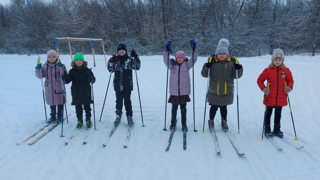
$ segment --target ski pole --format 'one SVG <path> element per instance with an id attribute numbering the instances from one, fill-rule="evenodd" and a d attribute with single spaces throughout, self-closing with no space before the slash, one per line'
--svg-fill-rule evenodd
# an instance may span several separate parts
<path id="1" fill-rule="evenodd" d="M 205 120 L 206 112 L 207 98 L 209 87 L 210 73 L 210 71 L 211 67 L 210 69 L 209 67 L 208 72 L 207 86 L 206 90 L 205 105 L 204 113 L 203 128 L 202 133 L 205 133 L 204 129 L 205 127 Z M 211 63 L 212 57 L 210 57 L 209 62 L 210 63 Z"/>
<path id="2" fill-rule="evenodd" d="M 93 105 L 93 109 L 94 121 L 94 125 L 96 131 L 96 127 L 95 116 L 95 111 L 94 98 L 93 84 L 92 82 L 91 85 L 91 90 Z"/>
<path id="3" fill-rule="evenodd" d="M 238 69 L 236 69 L 236 86 L 237 100 L 237 114 L 238 128 L 238 134 L 240 134 L 240 130 L 239 115 L 239 105 L 238 90 Z M 238 60 L 236 56 L 235 58 L 236 60 L 236 64 L 238 64 Z"/>
<path id="4" fill-rule="evenodd" d="M 290 111 L 293 125 L 295 136 L 294 140 L 298 140 L 296 141 L 300 140 L 297 138 L 294 122 L 293 115 L 292 113 L 290 101 L 288 93 L 286 93 L 287 95 L 289 106 Z M 285 84 L 285 87 L 287 87 L 287 84 Z"/>
<path id="5" fill-rule="evenodd" d="M 65 86 L 63 81 L 61 78 L 61 82 L 64 98 L 63 98 L 65 102 L 66 100 L 65 101 L 66 96 L 65 91 Z M 67 112 L 66 101 L 64 105 L 66 113 L 67 123 L 68 125 L 68 113 Z M 62 77 L 61 69 L 59 68 L 60 73 L 60 77 Z M 56 58 L 58 58 L 58 62 L 60 62 L 61 64 L 61 62 L 59 57 Z"/>
<path id="6" fill-rule="evenodd" d="M 46 122 L 47 124 L 47 115 L 45 103 L 45 99 L 43 86 L 42 73 L 42 69 L 40 69 L 40 75 L 41 83 L 42 91 L 44 106 L 45 114 Z M 38 58 L 38 64 L 42 64 L 40 62 L 40 55 Z"/>
<path id="7" fill-rule="evenodd" d="M 99 122 L 101 122 L 101 120 L 103 112 L 106 99 L 108 91 L 109 86 L 112 73 L 111 71 L 110 74 L 109 79 L 106 91 L 103 105 L 101 113 Z"/>
<path id="8" fill-rule="evenodd" d="M 137 69 L 136 62 L 135 58 L 134 58 L 135 72 L 137 84 L 137 87 L 139 99 L 140 109 L 142 121 L 142 127 L 146 126 L 144 124 L 143 117 L 142 108 L 140 95 L 139 88 L 138 79 L 137 72 L 136 67 Z M 135 49 L 131 50 L 134 51 L 134 50 Z"/>
<path id="9" fill-rule="evenodd" d="M 167 66 L 167 72 L 166 87 L 166 91 L 165 106 L 165 114 L 164 129 L 162 130 L 167 131 L 166 126 L 166 121 L 167 107 L 167 101 L 168 87 L 168 80 L 169 66 L 169 57 L 171 50 L 170 46 L 168 46 L 168 51 Z"/>
<path id="10" fill-rule="evenodd" d="M 262 132 L 262 136 L 261 141 L 263 141 L 263 135 L 265 127 L 266 118 L 267 108 L 267 103 L 268 95 L 266 95 L 266 101 L 265 108 L 264 119 Z M 269 89 L 270 83 L 267 84 L 267 89 Z"/>
<path id="11" fill-rule="evenodd" d="M 194 56 L 195 46 L 193 43 L 192 47 L 192 51 L 193 49 L 192 54 L 192 62 L 193 64 L 192 69 L 193 73 L 192 75 L 193 77 L 192 76 L 193 80 L 193 118 L 194 128 L 194 132 L 198 132 L 197 131 L 195 128 L 195 98 L 194 83 Z"/>

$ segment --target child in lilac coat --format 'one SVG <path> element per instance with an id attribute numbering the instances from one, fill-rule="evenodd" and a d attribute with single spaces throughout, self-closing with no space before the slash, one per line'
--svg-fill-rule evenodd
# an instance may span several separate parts
<path id="1" fill-rule="evenodd" d="M 50 116 L 48 123 L 60 122 L 63 118 L 62 116 L 63 114 L 62 109 L 63 111 L 63 106 L 66 102 L 66 98 L 63 94 L 63 93 L 60 74 L 60 69 L 62 74 L 66 74 L 68 73 L 66 68 L 63 64 L 59 63 L 57 59 L 58 55 L 55 50 L 51 50 L 47 52 L 47 61 L 42 65 L 43 64 L 38 64 L 35 69 L 36 77 L 41 78 L 40 73 L 41 70 L 42 74 L 42 78 L 45 78 L 45 82 L 44 84 L 45 88 L 45 92 L 46 102 L 50 107 L 51 111 Z M 56 109 L 57 105 L 58 107 L 58 112 Z"/>
<path id="2" fill-rule="evenodd" d="M 169 87 L 170 97 L 167 103 L 172 103 L 172 115 L 170 129 L 175 131 L 176 125 L 176 118 L 178 106 L 180 105 L 181 115 L 182 130 L 187 131 L 188 129 L 186 123 L 186 113 L 187 115 L 186 103 L 190 101 L 190 97 L 189 96 L 191 92 L 191 88 L 189 70 L 194 66 L 192 58 L 189 60 L 186 57 L 185 53 L 182 51 L 178 51 L 175 55 L 175 59 L 171 59 L 169 62 L 169 68 L 168 65 L 168 52 L 171 45 L 171 41 L 168 41 L 165 46 L 165 50 L 163 52 L 163 59 L 166 66 L 170 69 L 170 80 Z M 197 60 L 198 50 L 194 50 L 194 64 Z M 196 43 L 194 40 L 190 40 L 191 47 L 196 47 Z"/>

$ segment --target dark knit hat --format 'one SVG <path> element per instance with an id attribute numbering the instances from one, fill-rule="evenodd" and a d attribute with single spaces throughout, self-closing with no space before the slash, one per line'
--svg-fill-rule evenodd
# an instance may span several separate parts
<path id="1" fill-rule="evenodd" d="M 229 41 L 227 39 L 223 38 L 219 40 L 218 46 L 215 52 L 216 55 L 219 54 L 223 53 L 229 55 L 228 49 Z"/>
<path id="2" fill-rule="evenodd" d="M 272 56 L 271 61 L 273 61 L 273 59 L 277 58 L 281 58 L 284 62 L 285 58 L 283 51 L 280 49 L 275 49 Z"/>
<path id="3" fill-rule="evenodd" d="M 117 52 L 122 49 L 123 50 L 125 50 L 127 54 L 127 52 L 126 45 L 122 43 L 120 43 L 117 47 Z"/>

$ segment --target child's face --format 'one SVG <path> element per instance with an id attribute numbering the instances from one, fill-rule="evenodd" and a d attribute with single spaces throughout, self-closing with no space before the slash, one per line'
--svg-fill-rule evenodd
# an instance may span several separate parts
<path id="1" fill-rule="evenodd" d="M 219 54 L 217 54 L 217 59 L 221 61 L 222 61 L 226 60 L 227 56 L 227 54 L 221 53 Z"/>
<path id="2" fill-rule="evenodd" d="M 177 63 L 182 64 L 184 62 L 184 58 L 182 57 L 178 57 L 177 59 Z"/>
<path id="3" fill-rule="evenodd" d="M 121 48 L 118 52 L 118 53 L 120 56 L 124 56 L 126 53 L 126 51 L 122 49 Z"/>
<path id="4" fill-rule="evenodd" d="M 55 56 L 50 56 L 52 55 L 48 56 L 48 61 L 51 63 L 55 63 L 57 59 Z"/>
<path id="5" fill-rule="evenodd" d="M 83 65 L 83 61 L 81 59 L 77 59 L 75 62 L 76 65 L 78 66 L 82 66 Z"/>
<path id="6" fill-rule="evenodd" d="M 277 58 L 273 59 L 273 64 L 278 67 L 278 66 L 282 65 L 283 61 L 282 58 Z"/>

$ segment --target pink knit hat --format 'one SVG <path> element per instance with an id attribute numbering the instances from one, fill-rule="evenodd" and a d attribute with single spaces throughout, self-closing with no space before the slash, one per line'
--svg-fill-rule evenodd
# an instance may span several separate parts
<path id="1" fill-rule="evenodd" d="M 186 56 L 184 52 L 182 51 L 178 51 L 175 55 L 176 60 L 178 57 L 183 57 L 185 59 Z"/>
<path id="2" fill-rule="evenodd" d="M 58 53 L 57 55 L 56 51 L 52 50 L 49 50 L 47 53 L 47 57 L 51 56 L 58 57 Z"/>
<path id="3" fill-rule="evenodd" d="M 273 59 L 277 58 L 281 58 L 284 62 L 285 58 L 283 51 L 280 49 L 275 49 L 272 56 L 271 61 L 273 61 Z"/>

